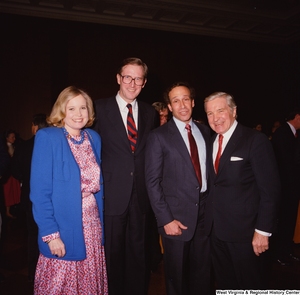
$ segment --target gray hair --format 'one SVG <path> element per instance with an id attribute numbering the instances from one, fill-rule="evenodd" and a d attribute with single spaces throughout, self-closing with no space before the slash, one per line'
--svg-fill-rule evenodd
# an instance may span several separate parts
<path id="1" fill-rule="evenodd" d="M 228 106 L 229 106 L 232 111 L 236 108 L 237 108 L 237 106 L 232 95 L 229 94 L 224 92 L 215 92 L 205 98 L 204 103 L 204 107 L 206 103 L 215 99 L 221 97 L 225 98 Z M 206 110 L 206 107 L 205 108 Z"/>

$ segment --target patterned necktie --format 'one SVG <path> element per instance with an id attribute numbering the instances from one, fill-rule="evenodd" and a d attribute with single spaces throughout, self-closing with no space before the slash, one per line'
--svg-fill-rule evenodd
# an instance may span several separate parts
<path id="1" fill-rule="evenodd" d="M 128 137 L 130 144 L 132 152 L 134 152 L 136 147 L 137 137 L 137 131 L 133 116 L 132 110 L 132 106 L 131 104 L 127 104 L 128 111 L 127 122 Z"/>
<path id="2" fill-rule="evenodd" d="M 219 163 L 222 151 L 222 147 L 223 135 L 221 134 L 219 134 L 219 143 L 217 155 L 215 160 L 215 164 L 214 164 L 216 175 L 218 172 Z"/>
<path id="3" fill-rule="evenodd" d="M 191 128 L 192 127 L 188 124 L 187 123 L 185 128 L 187 129 L 189 142 L 190 148 L 190 154 L 191 158 L 194 168 L 196 175 L 200 185 L 201 188 L 202 184 L 202 181 L 200 165 L 199 157 L 196 142 L 192 134 Z"/>

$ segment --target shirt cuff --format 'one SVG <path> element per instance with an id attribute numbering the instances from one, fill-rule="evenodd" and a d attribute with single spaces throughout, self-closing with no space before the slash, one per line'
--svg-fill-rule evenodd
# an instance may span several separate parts
<path id="1" fill-rule="evenodd" d="M 265 232 L 257 229 L 255 229 L 255 233 L 256 232 L 264 236 L 270 237 L 271 235 L 272 237 L 272 233 Z"/>
<path id="2" fill-rule="evenodd" d="M 42 237 L 43 242 L 47 243 L 47 244 L 51 241 L 55 239 L 60 238 L 60 236 L 59 232 L 55 232 L 55 233 Z"/>

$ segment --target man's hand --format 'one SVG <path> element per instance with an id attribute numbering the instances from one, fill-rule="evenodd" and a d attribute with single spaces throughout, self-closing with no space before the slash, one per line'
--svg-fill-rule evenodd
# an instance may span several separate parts
<path id="1" fill-rule="evenodd" d="M 254 253 L 258 256 L 262 253 L 269 249 L 269 237 L 267 236 L 262 235 L 256 232 L 254 232 L 254 234 L 252 242 L 253 249 Z"/>
<path id="2" fill-rule="evenodd" d="M 187 227 L 183 225 L 180 221 L 174 220 L 173 221 L 169 223 L 164 226 L 164 229 L 167 235 L 181 235 L 183 230 L 187 229 Z"/>

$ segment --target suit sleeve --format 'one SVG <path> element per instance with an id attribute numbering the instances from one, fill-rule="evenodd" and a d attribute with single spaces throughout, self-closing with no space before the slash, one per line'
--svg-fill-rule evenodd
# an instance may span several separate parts
<path id="1" fill-rule="evenodd" d="M 251 165 L 254 173 L 260 196 L 259 207 L 256 225 L 256 229 L 267 232 L 274 232 L 274 226 L 276 223 L 277 213 L 280 195 L 280 181 L 279 176 L 278 169 L 272 146 L 267 137 L 263 136 L 257 136 L 253 142 L 253 145 L 251 155 Z"/>
<path id="2" fill-rule="evenodd" d="M 161 227 L 169 223 L 174 220 L 172 213 L 164 197 L 162 186 L 164 163 L 164 156 L 162 143 L 157 133 L 155 132 L 151 132 L 148 138 L 146 148 L 146 160 L 145 164 L 146 184 L 148 193 L 150 200 L 151 205 L 157 220 L 158 227 Z"/>

